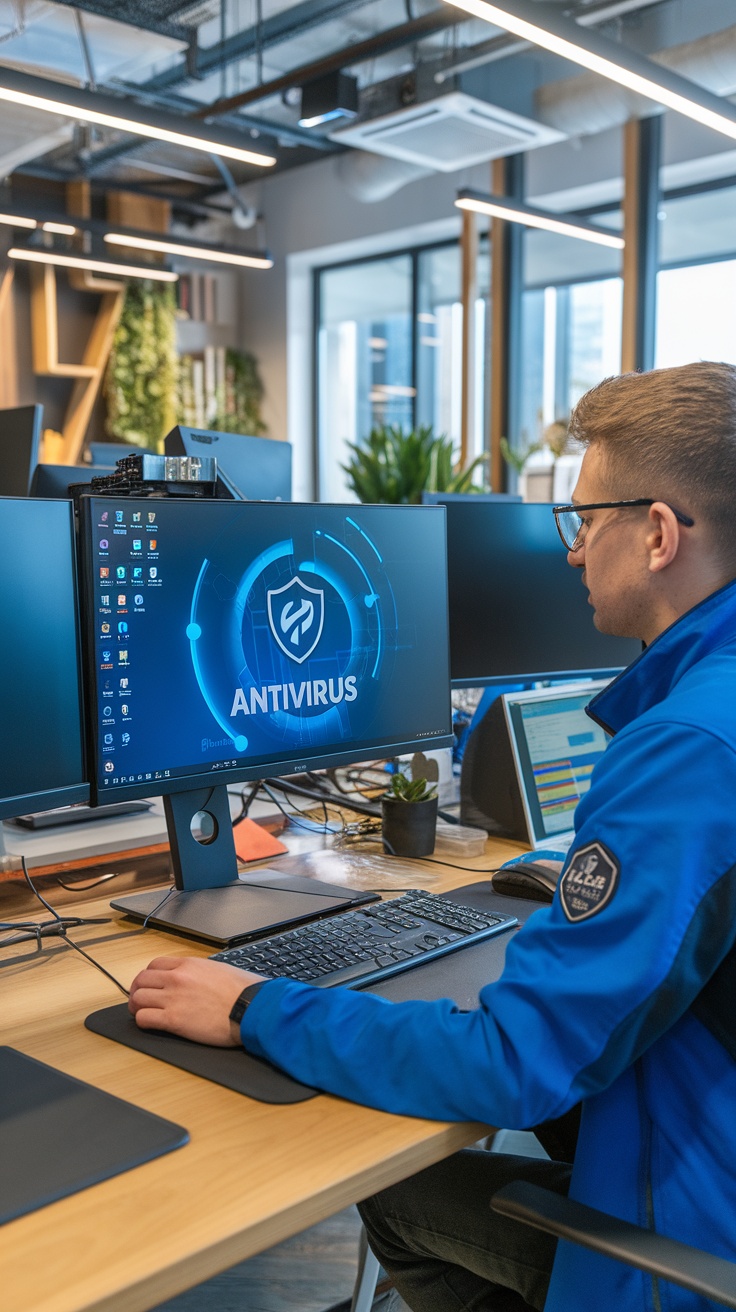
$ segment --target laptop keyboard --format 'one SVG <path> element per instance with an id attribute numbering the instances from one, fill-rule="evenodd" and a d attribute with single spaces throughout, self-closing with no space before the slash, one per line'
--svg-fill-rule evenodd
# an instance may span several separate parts
<path id="1" fill-rule="evenodd" d="M 271 978 L 287 978 L 322 986 L 354 985 L 377 981 L 508 930 L 519 923 L 514 916 L 482 913 L 438 895 L 412 890 L 394 899 L 344 913 L 218 953 L 211 958 Z"/>

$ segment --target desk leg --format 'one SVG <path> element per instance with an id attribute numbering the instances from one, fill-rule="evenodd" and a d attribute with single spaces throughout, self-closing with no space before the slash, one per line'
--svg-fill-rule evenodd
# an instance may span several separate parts
<path id="1" fill-rule="evenodd" d="M 351 1306 L 350 1312 L 370 1312 L 373 1304 L 380 1268 L 378 1260 L 368 1246 L 365 1228 L 362 1226 L 360 1235 L 358 1269 Z"/>

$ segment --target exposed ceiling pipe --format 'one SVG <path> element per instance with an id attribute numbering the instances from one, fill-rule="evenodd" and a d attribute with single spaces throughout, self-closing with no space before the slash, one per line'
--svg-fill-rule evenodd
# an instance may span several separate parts
<path id="1" fill-rule="evenodd" d="M 242 107 L 262 100 L 325 74 L 343 69 L 411 44 L 416 41 L 464 21 L 454 9 L 442 8 L 392 28 L 320 59 L 290 70 L 286 74 L 223 100 L 201 107 L 195 116 L 208 121 Z"/>
<path id="2" fill-rule="evenodd" d="M 339 179 L 350 195 L 364 203 L 374 203 L 383 201 L 409 183 L 429 175 L 434 171 L 407 161 L 379 155 L 364 150 L 354 150 L 341 155 L 335 162 L 335 170 Z"/>
<path id="3" fill-rule="evenodd" d="M 611 81 L 587 73 L 540 87 L 535 96 L 537 114 L 541 121 L 571 136 L 591 135 L 621 124 L 633 116 L 640 117 L 659 112 L 657 105 Z M 736 24 L 724 30 L 651 55 L 653 61 L 676 72 L 718 96 L 727 97 L 736 94 Z"/>
<path id="4" fill-rule="evenodd" d="M 448 64 L 435 74 L 435 82 L 440 85 L 457 75 L 524 51 L 531 48 L 530 43 L 508 35 L 503 35 L 478 44 L 471 48 L 467 56 Z M 649 8 L 665 0 L 599 0 L 593 3 L 573 6 L 565 13 L 582 26 L 592 26 L 643 8 Z"/>

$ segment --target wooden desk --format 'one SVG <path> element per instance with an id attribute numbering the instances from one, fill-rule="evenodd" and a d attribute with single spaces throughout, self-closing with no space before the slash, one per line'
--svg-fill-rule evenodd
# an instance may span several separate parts
<path id="1" fill-rule="evenodd" d="M 294 1106 L 273 1107 L 249 1099 L 96 1036 L 82 1027 L 86 1014 L 121 999 L 111 983 L 70 948 L 49 939 L 39 957 L 30 944 L 0 951 L 0 1041 L 187 1127 L 192 1138 L 186 1148 L 0 1227 L 1 1304 L 4 1312 L 79 1312 L 83 1309 L 132 1312 L 145 1310 L 478 1139 L 488 1129 L 475 1124 L 445 1124 L 378 1113 L 325 1095 Z M 440 891 L 471 881 L 468 871 L 348 854 L 323 853 L 307 859 L 314 875 L 367 888 L 424 887 Z M 207 947 L 115 920 L 111 925 L 74 930 L 75 938 L 126 985 L 154 955 L 190 952 L 207 956 Z M 520 852 L 518 844 L 489 842 L 486 856 L 461 862 L 482 871 Z M 108 895 L 74 909 L 80 914 L 107 915 Z"/>

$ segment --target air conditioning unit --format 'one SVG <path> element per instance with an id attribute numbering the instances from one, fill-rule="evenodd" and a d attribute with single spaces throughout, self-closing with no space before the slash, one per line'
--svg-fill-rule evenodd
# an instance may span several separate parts
<path id="1" fill-rule="evenodd" d="M 564 133 L 461 92 L 451 92 L 425 102 L 411 105 L 387 114 L 353 123 L 329 134 L 331 139 L 341 144 L 389 156 L 438 171 L 451 172 L 486 160 L 543 146 L 564 139 Z"/>

